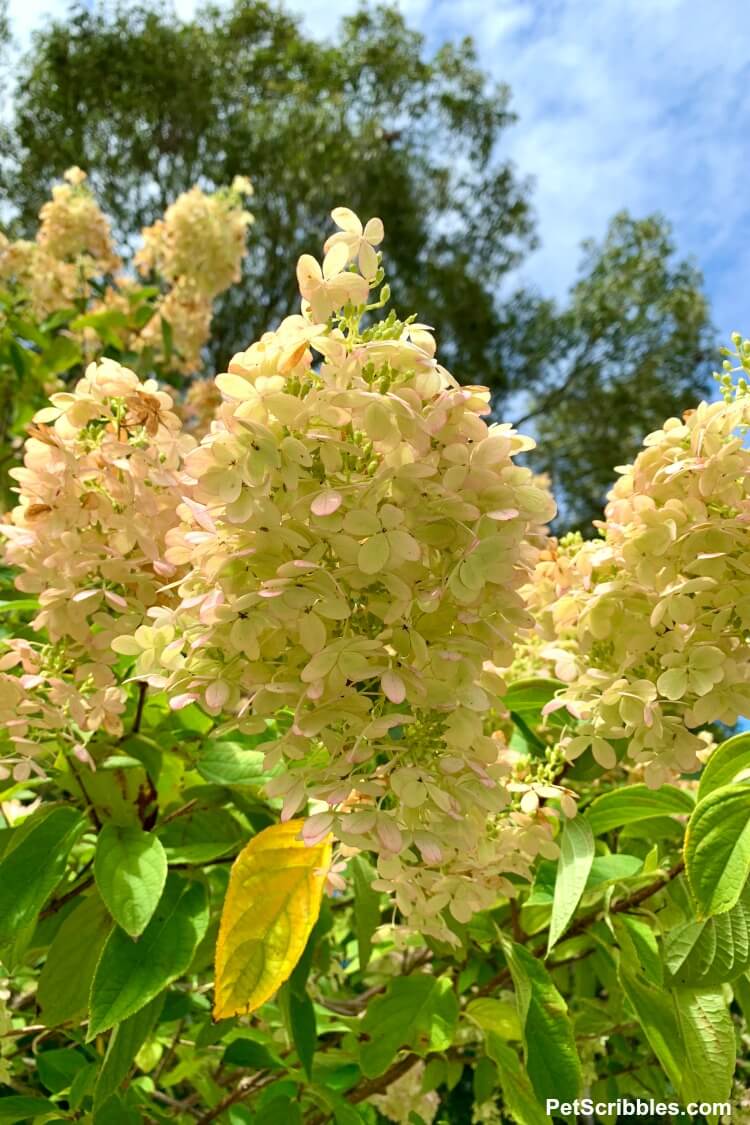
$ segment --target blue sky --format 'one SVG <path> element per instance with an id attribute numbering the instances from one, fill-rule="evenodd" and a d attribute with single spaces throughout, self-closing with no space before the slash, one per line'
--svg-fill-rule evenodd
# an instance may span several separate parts
<path id="1" fill-rule="evenodd" d="M 506 147 L 522 173 L 535 177 L 534 198 L 542 247 L 522 268 L 522 276 L 548 294 L 562 296 L 575 275 L 581 239 L 602 236 L 609 216 L 624 206 L 638 216 L 659 209 L 673 222 L 680 251 L 693 256 L 703 271 L 715 321 L 723 339 L 736 329 L 750 336 L 750 72 L 750 10 L 747 0 L 401 0 L 400 6 L 412 24 L 423 31 L 431 48 L 452 37 L 474 35 L 486 70 L 510 84 L 519 123 L 507 134 Z M 356 0 L 292 0 L 285 5 L 300 14 L 309 31 L 322 37 L 331 34 L 341 16 L 357 8 Z M 21 46 L 47 13 L 64 13 L 65 0 L 10 0 L 11 21 Z M 178 14 L 190 15 L 197 0 L 174 0 Z"/>

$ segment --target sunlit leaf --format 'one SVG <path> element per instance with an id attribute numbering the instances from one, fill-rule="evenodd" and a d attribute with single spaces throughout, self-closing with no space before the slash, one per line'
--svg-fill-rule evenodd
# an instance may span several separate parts
<path id="1" fill-rule="evenodd" d="M 294 820 L 265 829 L 253 838 L 237 858 L 233 866 L 223 910 L 216 953 L 215 1019 L 224 1018 L 242 1012 L 252 1012 L 268 1000 L 289 977 L 302 953 L 319 913 L 325 876 L 330 863 L 331 849 L 330 839 L 309 847 L 299 837 L 304 821 Z"/>
<path id="2" fill-rule="evenodd" d="M 134 826 L 123 827 L 107 823 L 99 834 L 94 867 L 96 883 L 102 898 L 116 922 L 132 937 L 138 936 L 145 928 L 157 907 L 167 875 L 167 860 L 161 841 L 154 835 Z"/>
<path id="3" fill-rule="evenodd" d="M 617 827 L 639 821 L 673 815 L 689 815 L 695 806 L 691 793 L 666 785 L 657 790 L 649 789 L 644 783 L 610 790 L 594 800 L 584 812 L 595 836 L 601 835 Z"/>
<path id="4" fill-rule="evenodd" d="M 555 884 L 547 947 L 548 953 L 566 929 L 572 918 L 586 886 L 594 857 L 594 837 L 589 823 L 581 816 L 565 822 L 561 833 L 560 856 Z"/>
<path id="5" fill-rule="evenodd" d="M 730 910 L 737 902 L 750 874 L 750 785 L 724 785 L 699 802 L 691 816 L 686 830 L 684 852 L 687 878 L 698 907 L 699 917 L 708 917 Z"/>
<path id="6" fill-rule="evenodd" d="M 383 1073 L 401 1048 L 409 1048 L 419 1054 L 445 1050 L 452 1044 L 458 1013 L 458 1003 L 450 980 L 422 973 L 392 980 L 384 995 L 371 1000 L 361 1026 L 364 1039 L 360 1047 L 360 1060 L 364 1074 L 373 1077 Z"/>

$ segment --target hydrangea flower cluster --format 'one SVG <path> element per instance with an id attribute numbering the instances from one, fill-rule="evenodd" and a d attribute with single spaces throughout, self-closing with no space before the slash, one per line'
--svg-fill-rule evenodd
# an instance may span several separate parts
<path id="1" fill-rule="evenodd" d="M 143 246 L 134 259 L 136 266 L 143 276 L 155 275 L 166 280 L 170 287 L 158 303 L 156 315 L 148 322 L 141 336 L 141 344 L 153 347 L 159 356 L 163 350 L 163 322 L 167 321 L 179 358 L 178 367 L 186 374 L 198 369 L 201 351 L 209 336 L 213 302 L 218 295 L 240 279 L 242 262 L 246 249 L 246 232 L 254 217 L 242 205 L 243 197 L 253 193 L 249 178 L 237 176 L 229 188 L 209 194 L 197 187 L 181 195 L 167 210 L 164 217 L 143 231 Z"/>
<path id="2" fill-rule="evenodd" d="M 581 672 L 581 660 L 576 631 L 582 596 L 590 587 L 594 558 L 602 545 L 596 541 L 584 541 L 576 531 L 560 539 L 551 536 L 541 545 L 537 561 L 529 581 L 521 590 L 522 597 L 535 622 L 533 630 L 521 638 L 515 649 L 514 660 L 507 676 L 511 681 L 531 677 L 551 677 L 567 683 L 573 682 Z"/>
<path id="3" fill-rule="evenodd" d="M 276 733 L 264 743 L 269 768 L 283 765 L 269 793 L 283 799 L 283 818 L 290 818 L 310 799 L 319 802 L 304 831 L 310 842 L 332 830 L 346 845 L 377 851 L 380 888 L 395 892 L 400 909 L 426 932 L 446 932 L 439 913 L 446 907 L 460 921 L 512 890 L 507 874 L 528 875 L 536 854 L 555 855 L 549 808 L 513 809 L 502 740 L 492 737 L 491 715 L 504 686 L 497 669 L 509 663 L 517 633 L 531 623 L 518 592 L 535 557 L 526 535 L 555 512 L 550 497 L 513 458 L 533 444 L 504 424 L 488 424 L 489 392 L 485 387 L 461 387 L 436 359 L 434 338 L 423 324 L 371 317 L 388 297 L 366 302 L 383 275 L 375 249 L 384 235 L 379 219 L 362 225 L 353 213 L 342 207 L 332 213 L 341 231 L 328 242 L 322 265 L 306 254 L 297 266 L 303 309 L 236 357 L 216 382 L 224 400 L 210 431 L 185 462 L 195 484 L 190 501 L 180 506 L 181 525 L 168 533 L 167 561 L 191 570 L 179 587 L 181 606 L 151 608 L 152 626 L 113 641 L 117 651 L 137 656 L 135 674 L 170 693 L 175 708 L 197 700 L 210 714 L 228 713 L 245 733 L 263 732 L 270 716 L 278 716 Z"/>
<path id="4" fill-rule="evenodd" d="M 571 683 L 550 706 L 565 707 L 578 721 L 577 731 L 562 741 L 571 760 L 590 747 L 599 764 L 607 769 L 617 762 L 612 742 L 627 739 L 628 755 L 643 768 L 647 783 L 656 787 L 678 773 L 694 771 L 706 744 L 698 729 L 717 720 L 732 726 L 750 707 L 750 456 L 745 439 L 750 420 L 750 399 L 741 386 L 720 402 L 702 404 L 648 436 L 634 464 L 625 469 L 611 492 L 601 528 L 602 540 L 583 545 L 567 562 L 567 592 L 544 610 L 568 654 L 572 636 L 578 653 L 565 659 Z M 549 582 L 547 572 L 537 567 L 537 583 Z"/>
<path id="5" fill-rule="evenodd" d="M 26 289 L 34 316 L 41 320 L 61 309 L 69 308 L 78 300 L 87 300 L 92 294 L 92 281 L 117 269 L 120 263 L 114 251 L 109 223 L 85 183 L 86 174 L 75 166 L 65 172 L 64 183 L 54 186 L 51 200 L 44 204 L 40 212 L 40 225 L 35 241 L 19 240 L 11 243 L 0 234 L 0 280 L 11 281 Z"/>
<path id="6" fill-rule="evenodd" d="M 19 484 L 20 502 L 0 529 L 7 541 L 6 562 L 21 569 L 15 583 L 20 590 L 39 595 L 40 610 L 32 627 L 45 630 L 50 644 L 39 646 L 15 640 L 1 659 L 0 710 L 21 757 L 20 774 L 27 770 L 49 734 L 64 728 L 75 744 L 82 746 L 99 726 L 117 735 L 126 698 L 114 672 L 113 638 L 136 631 L 147 609 L 169 596 L 161 588 L 179 573 L 165 557 L 167 531 L 175 524 L 177 502 L 190 491 L 183 459 L 196 442 L 183 433 L 171 398 L 152 381 L 143 382 L 131 371 L 107 359 L 90 366 L 73 391 L 53 395 L 49 406 L 36 413 L 25 449 L 24 466 L 10 471 Z M 22 673 L 17 679 L 6 673 L 14 666 Z"/>
<path id="7" fill-rule="evenodd" d="M 90 314 L 118 310 L 125 315 L 119 329 L 123 349 L 140 353 L 149 348 L 157 360 L 184 374 L 193 374 L 201 365 L 201 352 L 209 337 L 213 305 L 217 296 L 240 278 L 242 260 L 246 252 L 246 232 L 254 217 L 244 208 L 243 197 L 253 193 L 247 177 L 236 177 L 231 187 L 208 194 L 198 187 L 181 195 L 158 222 L 143 231 L 143 246 L 135 258 L 137 270 L 162 288 L 154 314 L 140 327 L 125 324 L 144 285 L 120 269 L 121 264 L 114 251 L 109 223 L 85 182 L 87 173 L 71 167 L 40 212 L 40 225 L 35 241 L 9 241 L 0 234 L 0 279 L 26 291 L 34 317 L 41 320 L 58 311 L 78 306 Z M 103 345 L 95 324 L 87 323 L 84 327 L 71 329 L 88 357 L 101 352 Z M 165 334 L 170 336 L 170 356 L 166 355 Z"/>
<path id="8" fill-rule="evenodd" d="M 426 1066 L 424 1062 L 419 1061 L 394 1082 L 389 1085 L 384 1093 L 371 1096 L 368 1100 L 386 1119 L 398 1125 L 409 1125 L 416 1117 L 427 1125 L 432 1125 L 440 1106 L 440 1098 L 435 1089 L 425 1092 L 423 1088 Z"/>

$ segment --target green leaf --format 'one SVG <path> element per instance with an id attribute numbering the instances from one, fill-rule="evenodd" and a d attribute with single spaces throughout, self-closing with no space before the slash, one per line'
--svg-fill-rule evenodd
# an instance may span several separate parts
<path id="1" fill-rule="evenodd" d="M 21 599 L 0 599 L 0 614 L 6 616 L 16 612 L 26 612 L 38 610 L 39 604 L 37 598 L 23 598 Z"/>
<path id="2" fill-rule="evenodd" d="M 684 1045 L 671 994 L 663 989 L 650 983 L 621 966 L 619 978 L 624 992 L 656 1057 L 675 1089 L 679 1091 L 686 1063 Z"/>
<path id="3" fill-rule="evenodd" d="M 284 1069 L 284 1064 L 280 1058 L 270 1050 L 267 1045 L 247 1036 L 236 1039 L 228 1045 L 222 1058 L 222 1064 L 236 1066 L 254 1070 L 269 1069 Z"/>
<path id="4" fill-rule="evenodd" d="M 289 1083 L 290 1089 L 288 1093 L 285 1089 L 264 1103 L 262 1099 L 257 1112 L 252 1120 L 254 1125 L 278 1125 L 282 1122 L 286 1125 L 302 1125 L 301 1111 L 298 1103 L 295 1099 L 296 1087 Z M 268 1097 L 269 1091 L 273 1094 L 272 1087 L 267 1087 L 263 1096 Z"/>
<path id="5" fill-rule="evenodd" d="M 162 893 L 167 875 L 167 859 L 161 841 L 154 835 L 138 827 L 123 827 L 108 822 L 100 832 L 97 842 L 94 869 L 96 883 L 102 898 L 116 922 L 133 938 L 141 934 L 153 915 Z"/>
<path id="6" fill-rule="evenodd" d="M 81 1016 L 86 1012 L 92 979 L 103 946 L 112 928 L 111 918 L 98 894 L 94 893 L 82 900 L 65 919 L 56 934 L 48 952 L 37 986 L 37 1002 L 41 1008 L 41 1020 L 47 1027 L 54 1027 Z"/>
<path id="7" fill-rule="evenodd" d="M 663 985 L 663 968 L 656 937 L 651 927 L 643 920 L 627 914 L 612 914 L 610 918 L 619 944 L 628 965 L 633 971 L 642 973 L 647 980 L 658 986 Z"/>
<path id="8" fill-rule="evenodd" d="M 0 863 L 0 946 L 6 945 L 21 929 L 34 921 L 49 895 L 62 877 L 72 845 L 83 827 L 84 821 L 77 809 L 57 806 L 42 816 L 34 816 L 18 830 L 18 842 L 14 844 L 15 835 Z"/>
<path id="9" fill-rule="evenodd" d="M 562 682 L 555 679 L 539 678 L 535 677 L 516 681 L 510 685 L 503 698 L 503 703 L 508 710 L 524 716 L 529 713 L 541 713 L 542 709 L 555 695 L 557 691 L 565 686 Z"/>
<path id="10" fill-rule="evenodd" d="M 750 967 L 750 884 L 746 884 L 738 902 L 730 911 L 702 921 L 691 921 L 668 932 L 664 942 L 664 962 L 675 984 L 705 987 L 732 981 Z"/>
<path id="11" fill-rule="evenodd" d="M 709 990 L 675 989 L 673 993 L 675 1008 L 685 1050 L 685 1066 L 679 1091 L 684 1102 L 697 1101 L 729 1101 L 736 1060 L 736 1043 L 732 1019 L 721 989 Z"/>
<path id="12" fill-rule="evenodd" d="M 594 857 L 594 838 L 589 822 L 581 816 L 564 822 L 561 837 L 560 854 L 555 885 L 547 948 L 548 954 L 566 929 L 574 914 L 587 883 Z"/>
<path id="13" fill-rule="evenodd" d="M 317 1042 L 317 1026 L 314 1007 L 310 998 L 306 993 L 301 997 L 286 985 L 285 992 L 288 1028 L 295 1048 L 307 1078 L 311 1081 L 313 1060 Z"/>
<path id="14" fill-rule="evenodd" d="M 161 316 L 161 331 L 164 356 L 165 362 L 169 363 L 171 359 L 173 350 L 173 332 L 170 324 L 162 314 Z"/>
<path id="15" fill-rule="evenodd" d="M 116 1093 L 99 1107 L 93 1117 L 93 1125 L 143 1125 L 143 1117 L 139 1110 L 126 1104 Z"/>
<path id="16" fill-rule="evenodd" d="M 212 742 L 201 754 L 196 764 L 196 768 L 203 778 L 212 784 L 235 786 L 262 786 L 270 775 L 264 767 L 264 753 L 255 749 L 247 748 L 240 743 L 229 741 Z"/>
<path id="17" fill-rule="evenodd" d="M 159 835 L 170 864 L 177 863 L 202 864 L 235 851 L 245 842 L 247 833 L 238 822 L 227 810 L 217 808 L 197 811 L 190 815 L 177 818 L 160 830 Z"/>
<path id="18" fill-rule="evenodd" d="M 750 732 L 733 736 L 719 745 L 712 753 L 701 774 L 698 790 L 698 802 L 717 789 L 750 778 Z"/>
<path id="19" fill-rule="evenodd" d="M 470 1001 L 466 1008 L 466 1015 L 484 1031 L 491 1031 L 504 1040 L 519 1040 L 523 1039 L 516 1003 L 504 1000 L 480 997 Z"/>
<path id="20" fill-rule="evenodd" d="M 42 368 L 49 374 L 55 374 L 67 370 L 80 363 L 82 358 L 80 348 L 72 337 L 60 335 L 55 337 L 52 343 L 43 353 L 41 359 Z"/>
<path id="21" fill-rule="evenodd" d="M 625 993 L 658 1060 L 684 1104 L 694 1101 L 728 1101 L 735 1064 L 735 1038 L 731 1018 L 721 990 L 700 990 L 681 988 L 669 990 L 660 989 L 621 969 L 620 978 Z"/>
<path id="22" fill-rule="evenodd" d="M 644 862 L 638 857 L 627 854 L 608 854 L 594 857 L 591 867 L 585 890 L 589 890 L 607 883 L 626 880 L 640 871 Z"/>
<path id="23" fill-rule="evenodd" d="M 105 945 L 92 982 L 88 1036 L 89 1040 L 137 1012 L 175 979 L 187 970 L 208 923 L 207 895 L 203 884 L 183 879 L 174 874 L 169 874 L 157 911 L 136 943 L 119 927 L 114 930 Z"/>
<path id="24" fill-rule="evenodd" d="M 320 941 L 332 929 L 334 921 L 330 907 L 325 899 L 321 903 L 320 913 L 310 934 L 302 954 L 289 977 L 289 987 L 300 997 L 305 997 L 307 990 L 307 983 L 316 949 Z"/>
<path id="25" fill-rule="evenodd" d="M 67 1099 L 70 1110 L 75 1111 L 80 1110 L 84 1099 L 92 1093 L 99 1072 L 100 1060 L 96 1062 L 88 1062 L 78 1071 L 71 1084 Z"/>
<path id="26" fill-rule="evenodd" d="M 55 1112 L 59 1112 L 57 1106 L 46 1098 L 17 1095 L 0 1096 L 0 1125 L 9 1125 Z"/>
<path id="27" fill-rule="evenodd" d="M 584 813 L 595 836 L 602 835 L 617 827 L 639 821 L 669 815 L 681 815 L 690 814 L 694 807 L 693 799 L 688 792 L 666 785 L 654 791 L 641 783 L 630 786 L 625 786 L 606 792 L 592 802 Z"/>
<path id="28" fill-rule="evenodd" d="M 164 994 L 160 993 L 133 1015 L 116 1026 L 111 1034 L 102 1066 L 99 1073 L 94 1092 L 94 1113 L 114 1093 L 127 1075 L 138 1052 L 158 1020 L 164 1001 Z"/>
<path id="29" fill-rule="evenodd" d="M 687 879 L 698 906 L 699 917 L 708 917 L 728 911 L 736 904 L 750 875 L 750 785 L 739 784 L 721 787 L 699 802 L 690 818 L 685 835 L 684 851 Z"/>
<path id="30" fill-rule="evenodd" d="M 573 1101 L 578 1095 L 582 1081 L 582 1071 L 576 1048 L 572 1024 L 568 1015 L 566 1005 L 543 964 L 521 945 L 504 941 L 504 946 L 515 989 L 519 1018 L 523 1034 L 527 1072 L 536 1096 L 543 1105 L 547 1098 L 558 1098 L 562 1101 Z"/>
<path id="31" fill-rule="evenodd" d="M 478 1060 L 474 1068 L 473 1079 L 473 1094 L 476 1105 L 481 1105 L 491 1098 L 496 1088 L 498 1077 L 497 1068 L 489 1058 L 485 1057 Z"/>
<path id="32" fill-rule="evenodd" d="M 362 855 L 354 857 L 349 863 L 348 868 L 353 880 L 354 896 L 354 925 L 358 948 L 360 970 L 364 971 L 369 963 L 372 951 L 372 937 L 380 922 L 380 894 L 372 889 L 372 882 L 375 878 L 375 871 Z"/>
<path id="33" fill-rule="evenodd" d="M 376 997 L 370 1004 L 361 1025 L 361 1031 L 366 1038 L 360 1043 L 360 1061 L 363 1073 L 369 1077 L 376 1077 L 385 1071 L 401 1048 L 409 1048 L 421 1055 L 434 1051 L 444 1051 L 452 1044 L 458 1013 L 458 1003 L 449 979 L 419 973 L 397 978 L 390 983 L 384 995 Z"/>
<path id="34" fill-rule="evenodd" d="M 56 1094 L 69 1089 L 77 1073 L 86 1065 L 88 1061 L 85 1055 L 75 1048 L 61 1048 L 40 1051 L 36 1056 L 36 1071 L 43 1086 L 51 1093 Z"/>
<path id="35" fill-rule="evenodd" d="M 750 1021 L 750 975 L 746 972 L 732 982 L 732 990 L 734 998 L 739 1006 L 746 1021 Z"/>
<path id="36" fill-rule="evenodd" d="M 494 1032 L 489 1032 L 486 1037 L 486 1047 L 488 1055 L 497 1064 L 504 1102 L 510 1120 L 519 1125 L 549 1125 L 549 1118 L 539 1104 L 532 1087 L 528 1075 L 515 1051 L 505 1043 Z"/>

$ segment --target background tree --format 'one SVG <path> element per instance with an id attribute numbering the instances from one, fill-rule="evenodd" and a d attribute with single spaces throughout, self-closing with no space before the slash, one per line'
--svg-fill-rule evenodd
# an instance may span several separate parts
<path id="1" fill-rule="evenodd" d="M 88 10 L 81 5 L 38 31 L 14 75 L 11 139 L 0 162 L 3 192 L 15 215 L 14 233 L 30 232 L 51 181 L 72 163 L 84 167 L 125 248 L 135 248 L 138 231 L 195 181 L 209 188 L 246 172 L 256 188 L 254 244 L 241 285 L 226 294 L 217 313 L 208 368 L 221 369 L 230 355 L 288 312 L 295 297 L 282 263 L 311 249 L 332 205 L 345 203 L 364 214 L 380 214 L 386 223 L 388 265 L 395 303 L 435 326 L 446 363 L 463 380 L 491 386 L 499 416 L 525 418 L 553 452 L 534 463 L 549 472 L 568 522 L 586 526 L 599 511 L 613 465 L 634 456 L 638 436 L 694 403 L 705 390 L 709 349 L 707 308 L 696 269 L 674 261 L 670 232 L 661 220 L 616 219 L 602 247 L 587 246 L 580 279 L 564 308 L 525 289 L 512 294 L 509 278 L 535 244 L 530 188 L 502 151 L 507 128 L 515 122 L 507 85 L 494 83 L 480 68 L 470 39 L 427 52 L 423 38 L 391 7 L 366 7 L 343 22 L 334 42 L 313 41 L 283 9 L 254 0 L 201 10 L 192 21 L 180 22 L 165 4 L 150 1 Z"/>
<path id="2" fill-rule="evenodd" d="M 563 309 L 544 301 L 526 303 L 527 333 L 522 359 L 528 366 L 527 386 L 533 389 L 515 420 L 520 427 L 533 431 L 540 444 L 535 464 L 551 476 L 563 501 L 560 525 L 587 528 L 601 509 L 602 498 L 613 480 L 613 466 L 630 460 L 645 433 L 661 425 L 662 420 L 695 404 L 709 385 L 716 355 L 701 274 L 691 262 L 678 259 L 670 224 L 659 214 L 638 220 L 621 211 L 613 218 L 602 242 L 586 241 L 578 278 Z"/>

